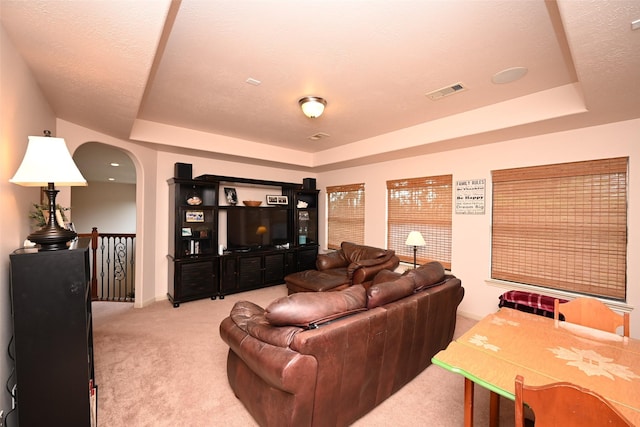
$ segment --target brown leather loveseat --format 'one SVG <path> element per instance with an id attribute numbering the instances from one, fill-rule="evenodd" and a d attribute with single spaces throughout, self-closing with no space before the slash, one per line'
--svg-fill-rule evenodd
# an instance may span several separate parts
<path id="1" fill-rule="evenodd" d="M 356 284 L 363 284 L 365 288 L 369 286 L 376 274 L 382 270 L 393 270 L 399 266 L 399 259 L 393 250 L 384 249 L 347 242 L 342 242 L 340 250 L 324 254 L 318 254 L 316 262 L 316 270 L 308 270 L 294 273 L 285 277 L 288 293 L 307 292 L 338 291 Z"/>
<path id="2" fill-rule="evenodd" d="M 264 309 L 248 301 L 238 301 L 220 326 L 221 337 L 229 346 L 227 369 L 229 385 L 260 426 L 321 426 L 334 427 L 350 425 L 397 391 L 430 365 L 432 357 L 452 340 L 456 322 L 456 310 L 464 295 L 460 280 L 445 273 L 440 264 L 430 263 L 405 275 L 389 272 L 378 274 L 368 290 L 361 285 L 354 285 L 338 292 L 298 293 L 277 299 Z"/>

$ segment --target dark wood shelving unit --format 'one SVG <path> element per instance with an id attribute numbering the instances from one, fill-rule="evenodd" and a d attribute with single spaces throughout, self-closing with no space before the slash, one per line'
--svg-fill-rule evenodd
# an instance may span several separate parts
<path id="1" fill-rule="evenodd" d="M 315 268 L 315 262 L 318 252 L 318 190 L 303 188 L 303 184 L 296 183 L 214 175 L 203 175 L 192 179 L 174 178 L 169 179 L 171 208 L 170 213 L 169 276 L 169 299 L 176 308 L 183 302 L 205 298 L 213 299 L 234 293 L 283 283 L 285 275 L 298 271 Z M 245 250 L 220 251 L 220 245 L 225 246 L 224 237 L 219 229 L 228 215 L 256 214 L 272 212 L 265 209 L 279 209 L 286 217 L 286 238 L 282 236 L 278 243 L 264 246 L 257 244 Z M 231 185 L 268 188 L 277 195 L 287 197 L 287 204 L 276 206 L 263 205 L 256 207 L 224 204 L 224 188 Z M 202 202 L 198 205 L 190 205 L 188 201 L 195 196 Z"/>

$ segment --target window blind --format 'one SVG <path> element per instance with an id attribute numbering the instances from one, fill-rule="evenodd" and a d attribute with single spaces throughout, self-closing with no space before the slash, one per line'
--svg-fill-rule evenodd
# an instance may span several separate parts
<path id="1" fill-rule="evenodd" d="M 491 274 L 492 278 L 623 300 L 626 296 L 627 190 L 627 157 L 493 171 L 492 248 Z"/>
<path id="2" fill-rule="evenodd" d="M 404 244 L 410 231 L 421 231 L 427 246 L 417 247 L 417 262 L 421 264 L 431 261 L 438 261 L 447 269 L 451 269 L 452 188 L 452 175 L 436 176 L 393 180 L 387 181 L 388 205 L 388 248 L 395 250 L 397 256 L 403 261 L 413 263 L 413 247 Z"/>
<path id="3" fill-rule="evenodd" d="M 364 244 L 364 224 L 365 192 L 364 183 L 347 185 L 331 186 L 326 188 L 328 203 L 328 248 L 333 249 L 339 249 L 342 242 L 347 241 L 359 244 Z"/>

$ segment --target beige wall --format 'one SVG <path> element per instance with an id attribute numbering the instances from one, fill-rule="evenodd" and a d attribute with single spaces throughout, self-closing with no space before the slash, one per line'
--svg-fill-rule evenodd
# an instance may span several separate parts
<path id="1" fill-rule="evenodd" d="M 78 233 L 90 233 L 93 227 L 97 227 L 100 233 L 136 233 L 136 227 L 135 219 L 136 213 L 136 185 L 107 182 L 90 182 L 87 187 L 72 187 L 71 193 L 73 217 L 72 221 Z"/>
<path id="2" fill-rule="evenodd" d="M 9 254 L 21 246 L 27 235 L 31 232 L 28 214 L 32 203 L 40 201 L 39 187 L 23 187 L 7 182 L 16 171 L 25 153 L 29 135 L 43 135 L 43 129 L 49 129 L 56 136 L 55 117 L 29 70 L 10 42 L 2 26 L 0 26 L 0 50 L 1 54 L 0 69 L 1 106 L 0 115 L 0 205 L 2 209 L 2 221 L 0 221 L 0 296 L 0 348 L 6 352 L 12 333 L 12 322 L 9 295 L 10 280 L 9 275 Z M 12 364 L 5 355 L 0 360 L 0 377 L 3 383 L 9 378 Z M 0 399 L 0 408 L 6 411 L 12 407 L 8 393 L 2 393 Z"/>
<path id="3" fill-rule="evenodd" d="M 486 283 L 490 276 L 491 188 L 491 171 L 497 169 L 625 156 L 629 156 L 628 253 L 628 294 L 627 303 L 633 307 L 640 301 L 640 265 L 632 260 L 640 258 L 640 165 L 637 160 L 640 156 L 640 145 L 637 140 L 640 133 L 640 119 L 630 121 L 547 135 L 422 156 L 401 160 L 318 174 L 318 187 L 323 190 L 321 194 L 326 197 L 325 186 L 365 182 L 366 199 L 365 218 L 366 243 L 375 246 L 386 246 L 386 180 L 433 175 L 453 174 L 453 180 L 487 179 L 487 205 L 485 215 L 453 214 L 452 257 L 452 272 L 462 280 L 467 293 L 459 309 L 470 316 L 479 318 L 496 309 L 499 295 L 506 290 Z M 631 313 L 631 332 L 636 337 L 640 337 L 640 308 Z"/>

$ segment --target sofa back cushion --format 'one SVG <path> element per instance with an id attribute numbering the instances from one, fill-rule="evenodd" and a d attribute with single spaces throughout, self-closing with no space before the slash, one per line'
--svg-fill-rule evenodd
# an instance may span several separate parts
<path id="1" fill-rule="evenodd" d="M 366 289 L 361 285 L 355 285 L 341 291 L 331 292 L 302 292 L 279 298 L 273 301 L 265 310 L 265 318 L 271 325 L 282 326 L 290 325 L 305 327 L 331 317 L 349 313 L 366 308 Z"/>
<path id="2" fill-rule="evenodd" d="M 406 296 L 411 295 L 414 291 L 414 281 L 411 277 L 403 276 L 396 280 L 372 285 L 367 291 L 367 308 L 371 309 L 397 300 Z"/>
<path id="3" fill-rule="evenodd" d="M 393 281 L 408 273 L 408 270 L 403 273 L 398 273 L 394 271 L 383 269 L 376 274 L 372 281 L 371 285 L 375 285 L 380 283 L 389 282 Z"/>
<path id="4" fill-rule="evenodd" d="M 444 267 L 439 262 L 433 261 L 422 265 L 415 269 L 408 272 L 407 276 L 411 277 L 414 281 L 415 291 L 422 290 L 440 283 L 444 280 L 445 276 Z"/>
<path id="5" fill-rule="evenodd" d="M 381 258 L 390 257 L 390 251 L 384 249 L 361 245 L 349 242 L 342 242 L 341 247 L 345 258 L 351 263 L 357 262 L 363 260 L 377 259 Z M 393 251 L 391 251 L 391 256 L 393 255 Z"/>

